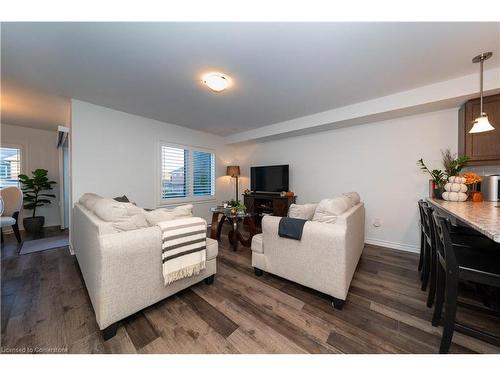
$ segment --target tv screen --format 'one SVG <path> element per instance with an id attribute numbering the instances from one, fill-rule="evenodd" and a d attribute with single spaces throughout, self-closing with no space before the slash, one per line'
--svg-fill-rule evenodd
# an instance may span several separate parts
<path id="1" fill-rule="evenodd" d="M 275 166 L 267 166 L 251 167 L 251 190 L 255 192 L 276 192 L 289 191 L 289 165 L 279 165 Z"/>

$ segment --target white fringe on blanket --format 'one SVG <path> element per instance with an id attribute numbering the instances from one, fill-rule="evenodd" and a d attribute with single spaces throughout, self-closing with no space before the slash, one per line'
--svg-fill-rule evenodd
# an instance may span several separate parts
<path id="1" fill-rule="evenodd" d="M 161 222 L 157 224 L 162 229 L 162 251 L 163 273 L 165 284 L 166 285 L 180 279 L 197 275 L 206 267 L 206 229 L 207 225 L 205 219 L 194 217 L 189 217 L 170 221 Z"/>

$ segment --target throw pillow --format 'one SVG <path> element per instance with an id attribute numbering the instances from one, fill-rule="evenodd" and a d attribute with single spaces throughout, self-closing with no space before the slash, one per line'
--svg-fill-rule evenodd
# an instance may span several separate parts
<path id="1" fill-rule="evenodd" d="M 351 207 L 351 201 L 347 196 L 342 196 L 329 199 L 325 199 L 321 200 L 317 206 L 313 217 L 313 221 L 328 223 L 332 224 L 336 222 L 338 215 L 340 215 L 346 211 Z"/>
<path id="2" fill-rule="evenodd" d="M 103 198 L 97 194 L 93 193 L 84 193 L 79 200 L 79 203 L 83 205 L 88 210 L 92 211 L 96 203 Z"/>
<path id="3" fill-rule="evenodd" d="M 346 192 L 348 193 L 343 193 L 338 196 L 344 196 L 350 199 L 351 207 L 353 207 L 358 204 L 360 203 L 360 197 L 358 193 L 356 192 Z"/>
<path id="4" fill-rule="evenodd" d="M 123 221 L 113 222 L 112 224 L 115 229 L 119 231 L 127 231 L 139 229 L 148 227 L 149 226 L 147 221 L 144 215 L 142 214 L 137 214 L 130 217 Z"/>
<path id="5" fill-rule="evenodd" d="M 95 204 L 93 211 L 98 217 L 105 221 L 117 222 L 118 221 L 125 221 L 133 215 L 144 214 L 144 210 L 142 208 L 138 207 L 131 203 L 126 203 L 118 202 L 113 199 L 109 198 L 103 198 Z"/>
<path id="6" fill-rule="evenodd" d="M 124 196 L 121 196 L 113 198 L 115 201 L 127 203 L 130 202 L 130 201 L 126 195 L 122 195 Z"/>
<path id="7" fill-rule="evenodd" d="M 316 209 L 317 205 L 316 203 L 312 203 L 308 204 L 301 204 L 303 205 L 295 204 L 291 204 L 288 213 L 288 217 L 293 218 L 297 218 L 307 220 L 312 220 Z"/>
<path id="8" fill-rule="evenodd" d="M 160 208 L 155 210 L 149 211 L 144 214 L 147 221 L 150 225 L 155 225 L 160 222 L 165 221 L 173 220 L 182 217 L 192 217 L 192 211 L 193 205 L 189 204 L 188 205 L 184 205 L 176 207 L 172 209 Z"/>

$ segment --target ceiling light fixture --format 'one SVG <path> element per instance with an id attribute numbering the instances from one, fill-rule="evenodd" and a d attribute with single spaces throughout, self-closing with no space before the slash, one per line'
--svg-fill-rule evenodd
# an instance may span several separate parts
<path id="1" fill-rule="evenodd" d="M 206 85 L 212 90 L 216 92 L 221 92 L 227 88 L 231 85 L 231 81 L 230 77 L 222 73 L 214 72 L 205 74 L 202 78 L 202 82 Z"/>
<path id="2" fill-rule="evenodd" d="M 473 58 L 472 63 L 480 63 L 480 113 L 478 117 L 474 120 L 473 125 L 469 133 L 479 133 L 494 130 L 494 127 L 490 123 L 488 119 L 488 115 L 483 112 L 483 67 L 484 61 L 488 59 L 492 56 L 492 52 L 485 52 Z"/>

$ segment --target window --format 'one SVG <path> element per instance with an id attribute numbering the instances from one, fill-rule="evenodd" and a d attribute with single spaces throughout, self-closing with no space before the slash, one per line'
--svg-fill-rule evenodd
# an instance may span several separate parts
<path id="1" fill-rule="evenodd" d="M 203 150 L 186 146 L 180 146 L 161 144 L 161 203 L 173 203 L 177 201 L 184 201 L 201 200 L 214 197 L 215 193 L 215 154 L 207 150 Z"/>
<path id="2" fill-rule="evenodd" d="M 20 147 L 13 146 L 9 147 L 0 147 L 0 188 L 11 186 L 19 186 L 18 177 L 21 172 L 21 151 Z"/>

